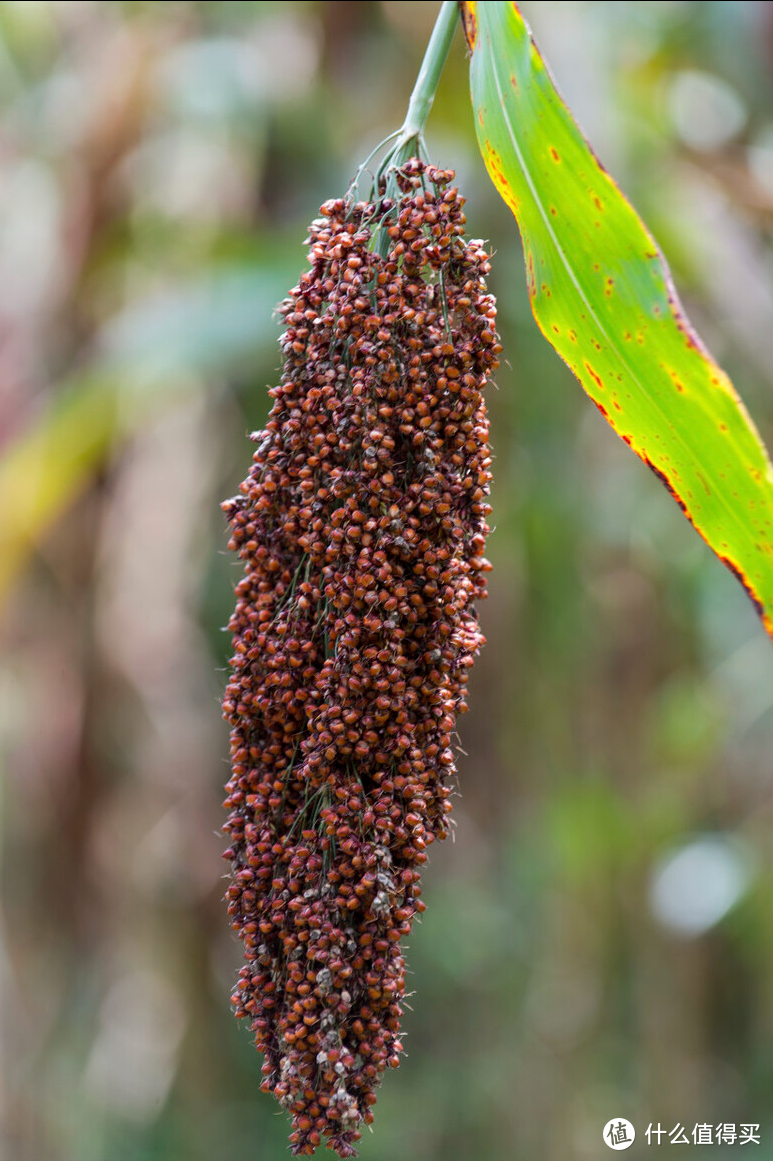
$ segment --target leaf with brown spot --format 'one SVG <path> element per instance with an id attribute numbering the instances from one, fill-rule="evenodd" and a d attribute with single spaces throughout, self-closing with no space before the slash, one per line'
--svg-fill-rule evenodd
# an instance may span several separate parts
<path id="1" fill-rule="evenodd" d="M 758 433 L 727 375 L 718 367 L 691 326 L 676 295 L 667 264 L 647 228 L 596 157 L 559 94 L 516 4 L 497 0 L 460 3 L 471 56 L 471 91 L 480 148 L 494 185 L 516 217 L 523 242 L 531 303 L 537 324 L 615 430 L 662 481 L 696 530 L 742 583 L 773 636 L 773 470 Z"/>

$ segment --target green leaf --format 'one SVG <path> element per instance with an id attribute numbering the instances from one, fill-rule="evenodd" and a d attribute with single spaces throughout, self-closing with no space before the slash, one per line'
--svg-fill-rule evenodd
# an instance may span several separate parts
<path id="1" fill-rule="evenodd" d="M 773 636 L 773 471 L 756 429 L 726 374 L 718 367 L 690 325 L 676 295 L 665 260 L 639 217 L 595 156 L 557 90 L 516 4 L 482 0 L 460 5 L 471 56 L 471 94 L 480 149 L 494 185 L 517 219 L 524 247 L 529 295 L 537 324 L 613 428 L 662 481 L 698 532 L 744 585 L 768 631 Z"/>

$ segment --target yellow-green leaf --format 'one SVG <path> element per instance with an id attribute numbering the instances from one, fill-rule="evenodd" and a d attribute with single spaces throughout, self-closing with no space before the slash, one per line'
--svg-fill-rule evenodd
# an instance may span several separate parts
<path id="1" fill-rule="evenodd" d="M 746 588 L 768 631 L 773 636 L 773 470 L 758 433 L 726 374 L 718 367 L 689 323 L 676 295 L 665 260 L 642 221 L 595 156 L 557 90 L 516 3 L 483 0 L 460 4 L 471 56 L 471 94 L 480 150 L 495 186 L 517 219 L 524 247 L 529 294 L 537 324 L 615 430 L 664 483 L 695 528 Z"/>
<path id="2" fill-rule="evenodd" d="M 224 373 L 250 363 L 253 357 L 275 343 L 276 327 L 272 308 L 291 279 L 293 268 L 283 262 L 270 269 L 223 268 L 219 273 L 162 297 L 137 304 L 108 321 L 100 335 L 101 355 L 90 368 L 53 387 L 48 404 L 3 447 L 0 459 L 0 605 L 36 546 L 68 506 L 83 492 L 113 451 L 161 408 L 168 407 L 190 390 L 198 390 Z"/>

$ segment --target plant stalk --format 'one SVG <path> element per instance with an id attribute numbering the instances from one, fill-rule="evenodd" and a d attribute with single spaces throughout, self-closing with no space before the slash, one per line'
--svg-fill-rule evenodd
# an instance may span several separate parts
<path id="1" fill-rule="evenodd" d="M 443 0 L 420 69 L 409 103 L 408 110 L 395 147 L 395 156 L 403 153 L 405 147 L 421 139 L 428 116 L 433 103 L 439 79 L 450 49 L 459 16 L 459 10 L 457 0 Z"/>
<path id="2" fill-rule="evenodd" d="M 400 129 L 381 142 L 360 166 L 350 185 L 347 196 L 353 202 L 364 196 L 366 200 L 376 199 L 380 196 L 396 201 L 400 200 L 400 190 L 395 181 L 394 173 L 414 156 L 426 156 L 426 148 L 423 137 L 424 128 L 433 103 L 438 83 L 451 46 L 459 16 L 458 0 L 443 0 L 411 95 L 405 119 Z M 378 226 L 374 230 L 375 247 L 385 256 L 390 244 L 387 234 Z M 379 164 L 372 171 L 369 165 L 386 148 Z"/>

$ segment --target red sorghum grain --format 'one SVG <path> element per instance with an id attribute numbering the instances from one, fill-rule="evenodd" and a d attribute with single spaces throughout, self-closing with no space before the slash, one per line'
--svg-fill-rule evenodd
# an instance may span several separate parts
<path id="1" fill-rule="evenodd" d="M 490 458 L 483 388 L 498 359 L 494 298 L 486 292 L 487 256 L 478 242 L 464 242 L 463 200 L 450 184 L 453 174 L 412 159 L 394 174 L 398 197 L 377 196 L 375 202 L 329 201 L 310 228 L 309 269 L 282 305 L 284 370 L 265 429 L 252 437 L 258 446 L 240 495 L 223 505 L 231 527 L 230 546 L 245 562 L 234 614 L 232 672 L 223 703 L 231 729 L 232 774 L 226 799 L 232 880 L 226 894 L 233 927 L 243 941 L 245 961 L 232 999 L 237 1015 L 248 1018 L 263 1056 L 264 1085 L 293 1116 L 293 1154 L 311 1154 L 324 1139 L 343 1157 L 353 1156 L 362 1123 L 370 1123 L 380 1074 L 398 1064 L 405 969 L 401 945 L 422 905 L 419 878 L 430 842 L 445 837 L 455 767 L 451 741 L 456 715 L 465 710 L 467 672 L 482 641 L 473 602 L 484 596 Z"/>

